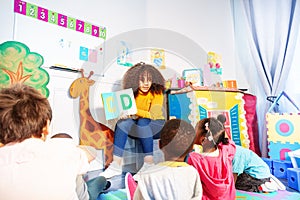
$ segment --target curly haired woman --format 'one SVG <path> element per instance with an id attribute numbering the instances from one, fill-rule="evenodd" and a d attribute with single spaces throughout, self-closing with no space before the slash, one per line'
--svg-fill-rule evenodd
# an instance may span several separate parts
<path id="1" fill-rule="evenodd" d="M 153 156 L 153 139 L 158 139 L 161 130 L 165 122 L 165 119 L 163 111 L 164 97 L 164 83 L 165 81 L 158 69 L 151 65 L 143 63 L 138 63 L 125 72 L 123 79 L 123 88 L 125 89 L 132 88 L 134 93 L 135 100 L 137 108 L 137 113 L 133 116 L 125 115 L 121 116 L 117 123 L 115 128 L 114 143 L 113 161 L 105 171 L 99 175 L 109 178 L 122 174 L 122 167 L 121 163 L 126 142 L 129 136 L 138 139 L 141 143 L 144 155 L 144 163 L 140 171 L 141 172 L 150 166 L 154 165 Z"/>

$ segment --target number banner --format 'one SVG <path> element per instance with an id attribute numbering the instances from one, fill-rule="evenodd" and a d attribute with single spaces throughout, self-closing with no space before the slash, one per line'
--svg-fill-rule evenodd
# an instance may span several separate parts
<path id="1" fill-rule="evenodd" d="M 69 29 L 96 37 L 97 37 L 101 38 L 105 40 L 106 38 L 106 27 L 102 27 L 94 25 L 88 22 L 87 22 L 67 16 L 63 14 L 55 12 L 27 2 L 20 0 L 15 0 L 14 3 L 14 12 L 40 20 L 46 22 L 60 26 Z"/>

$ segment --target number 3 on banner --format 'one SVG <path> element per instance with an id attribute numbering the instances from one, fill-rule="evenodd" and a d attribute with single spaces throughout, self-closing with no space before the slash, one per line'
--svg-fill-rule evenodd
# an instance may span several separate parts
<path id="1" fill-rule="evenodd" d="M 38 19 L 43 21 L 48 22 L 48 10 L 40 7 L 38 7 Z"/>

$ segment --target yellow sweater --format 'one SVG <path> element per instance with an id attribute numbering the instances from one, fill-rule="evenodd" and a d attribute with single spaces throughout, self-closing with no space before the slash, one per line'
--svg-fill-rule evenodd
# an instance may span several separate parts
<path id="1" fill-rule="evenodd" d="M 160 119 L 164 119 L 163 112 L 164 95 L 162 94 L 154 94 L 154 95 L 150 92 L 149 92 L 145 94 L 141 92 L 139 92 L 139 93 L 135 99 L 137 108 L 137 116 L 143 118 L 149 118 L 155 120 Z"/>

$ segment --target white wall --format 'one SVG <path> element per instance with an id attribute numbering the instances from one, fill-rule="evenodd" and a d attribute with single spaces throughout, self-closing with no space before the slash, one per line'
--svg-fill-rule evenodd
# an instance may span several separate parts
<path id="1" fill-rule="evenodd" d="M 108 60 L 118 49 L 109 48 L 114 38 L 132 31 L 148 28 L 158 29 L 169 31 L 166 35 L 162 34 L 161 37 L 155 36 L 155 43 L 156 47 L 170 37 L 178 38 L 170 48 L 171 53 L 166 59 L 167 67 L 171 71 L 165 74 L 169 77 L 171 72 L 179 73 L 185 68 L 190 68 L 187 57 L 197 60 L 197 65 L 191 67 L 203 67 L 206 61 L 203 52 L 213 51 L 222 55 L 222 62 L 223 72 L 222 79 L 236 79 L 233 30 L 230 6 L 230 0 L 192 0 L 188 1 L 176 0 L 166 0 L 162 1 L 154 0 L 149 1 L 143 0 L 110 0 L 112 1 L 98 0 L 75 1 L 67 0 L 62 1 L 56 0 L 28 0 L 26 1 L 76 18 L 107 27 L 107 44 L 95 44 L 95 46 L 104 45 L 105 49 L 105 70 L 104 77 L 98 76 L 92 77 L 97 82 L 91 89 L 90 98 L 91 110 L 96 120 L 113 127 L 114 122 L 106 122 L 100 97 L 101 92 L 116 90 L 120 87 L 120 80 L 127 68 L 117 65 L 115 60 Z M 70 99 L 67 94 L 70 84 L 79 74 L 50 70 L 48 70 L 50 77 L 50 95 L 49 99 L 54 108 L 54 118 L 52 124 L 52 128 L 53 132 L 72 132 L 77 138 L 79 122 L 78 110 L 78 100 Z M 0 0 L 0 25 L 2 30 L 0 33 L 0 43 L 14 39 L 15 32 L 14 21 L 17 14 L 13 14 L 13 0 Z M 132 62 L 145 61 L 149 61 L 149 55 L 146 48 L 144 51 L 137 52 L 138 56 L 133 56 Z M 31 51 L 43 52 L 44 46 L 37 46 Z M 49 60 L 47 56 L 43 55 L 46 63 L 55 63 L 55 60 Z M 27 37 L 36 38 L 42 37 L 33 33 Z M 191 45 L 187 45 L 183 38 L 187 39 L 191 41 Z M 153 36 L 151 31 L 147 38 L 151 40 Z M 24 43 L 30 48 L 30 44 Z M 140 44 L 132 44 L 138 47 Z M 196 59 L 199 53 L 199 60 Z"/>

